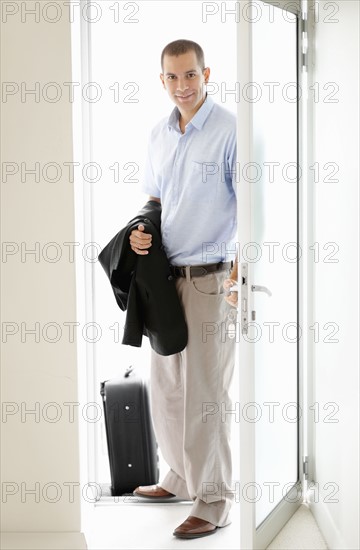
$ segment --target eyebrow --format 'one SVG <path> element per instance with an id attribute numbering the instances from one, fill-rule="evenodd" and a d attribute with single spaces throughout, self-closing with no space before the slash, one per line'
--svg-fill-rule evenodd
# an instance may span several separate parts
<path id="1" fill-rule="evenodd" d="M 196 69 L 192 69 L 192 70 L 187 71 L 183 74 L 186 74 L 196 72 Z M 174 73 L 169 72 L 165 73 L 166 75 L 167 76 L 172 75 L 176 76 L 176 74 Z"/>

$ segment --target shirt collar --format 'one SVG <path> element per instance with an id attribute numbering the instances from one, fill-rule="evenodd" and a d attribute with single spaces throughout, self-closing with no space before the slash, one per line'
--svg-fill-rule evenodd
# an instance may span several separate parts
<path id="1" fill-rule="evenodd" d="M 212 109 L 214 102 L 212 98 L 206 93 L 206 98 L 204 102 L 200 108 L 189 122 L 189 124 L 191 123 L 196 129 L 201 130 L 204 124 Z M 178 107 L 176 106 L 171 113 L 168 120 L 168 127 L 179 131 L 179 119 L 180 113 Z"/>

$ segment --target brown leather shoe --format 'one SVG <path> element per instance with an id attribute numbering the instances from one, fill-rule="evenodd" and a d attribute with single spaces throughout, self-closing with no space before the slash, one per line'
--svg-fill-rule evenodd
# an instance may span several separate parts
<path id="1" fill-rule="evenodd" d="M 189 516 L 183 523 L 174 530 L 173 535 L 179 538 L 189 539 L 193 538 L 197 538 L 213 534 L 219 528 L 208 521 L 193 516 Z"/>
<path id="2" fill-rule="evenodd" d="M 171 498 L 175 496 L 175 495 L 167 491 L 158 485 L 152 485 L 148 486 L 140 486 L 136 488 L 133 492 L 134 495 L 137 496 L 152 498 Z"/>

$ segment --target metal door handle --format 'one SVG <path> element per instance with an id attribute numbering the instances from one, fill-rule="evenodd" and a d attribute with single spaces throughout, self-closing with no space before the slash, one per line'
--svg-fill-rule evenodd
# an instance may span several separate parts
<path id="1" fill-rule="evenodd" d="M 251 285 L 251 290 L 254 292 L 265 292 L 269 297 L 273 295 L 272 294 L 270 290 L 267 287 L 259 285 Z"/>

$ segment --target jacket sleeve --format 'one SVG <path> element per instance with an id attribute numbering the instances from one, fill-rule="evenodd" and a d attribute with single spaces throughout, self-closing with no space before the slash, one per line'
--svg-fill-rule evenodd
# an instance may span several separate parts
<path id="1" fill-rule="evenodd" d="M 109 279 L 117 303 L 121 310 L 125 311 L 127 308 L 129 291 L 132 277 L 136 264 L 137 256 L 130 247 L 129 238 L 130 233 L 133 228 L 133 224 L 129 224 L 116 234 L 100 253 L 98 257 L 100 263 Z"/>
<path id="2" fill-rule="evenodd" d="M 124 339 L 123 343 L 130 343 L 131 345 L 140 346 L 143 332 L 146 336 L 147 334 L 144 324 L 143 315 L 143 304 L 139 295 L 137 287 L 135 283 L 135 276 L 139 261 L 139 257 L 131 248 L 129 238 L 131 231 L 137 227 L 140 222 L 148 228 L 152 228 L 148 216 L 154 224 L 160 229 L 161 213 L 161 205 L 156 201 L 148 201 L 133 219 L 132 218 L 124 228 L 116 234 L 100 253 L 98 258 L 110 282 L 117 304 L 122 311 L 127 310 L 127 314 L 125 326 Z"/>

